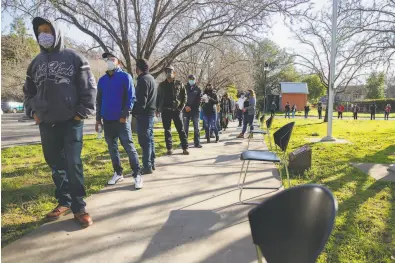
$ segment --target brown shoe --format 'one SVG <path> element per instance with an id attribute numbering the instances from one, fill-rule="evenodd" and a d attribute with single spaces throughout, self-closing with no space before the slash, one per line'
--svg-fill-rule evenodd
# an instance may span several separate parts
<path id="1" fill-rule="evenodd" d="M 83 228 L 85 228 L 93 224 L 92 218 L 91 217 L 87 212 L 84 211 L 74 214 L 74 218 L 80 223 Z"/>
<path id="2" fill-rule="evenodd" d="M 70 209 L 69 207 L 66 207 L 59 205 L 50 212 L 46 215 L 46 219 L 52 221 L 54 221 L 58 219 L 62 216 L 66 214 Z"/>
<path id="3" fill-rule="evenodd" d="M 241 133 L 236 137 L 239 138 L 244 138 L 244 134 L 242 133 Z"/>

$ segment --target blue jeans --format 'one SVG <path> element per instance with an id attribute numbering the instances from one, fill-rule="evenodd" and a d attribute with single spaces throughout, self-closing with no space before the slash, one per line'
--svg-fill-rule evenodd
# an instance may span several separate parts
<path id="1" fill-rule="evenodd" d="M 251 126 L 250 127 L 250 131 L 253 131 L 254 129 L 253 125 L 254 115 L 249 115 L 246 113 L 244 113 L 243 124 L 242 134 L 244 134 L 245 133 L 247 129 L 247 125 Z"/>
<path id="2" fill-rule="evenodd" d="M 292 118 L 295 118 L 295 113 L 297 112 L 293 111 L 292 114 Z"/>
<path id="3" fill-rule="evenodd" d="M 137 121 L 137 126 L 138 140 L 140 145 L 142 149 L 142 157 L 143 167 L 146 169 L 151 169 L 155 164 L 155 149 L 153 129 L 154 121 L 154 116 L 140 115 L 136 117 Z"/>
<path id="4" fill-rule="evenodd" d="M 209 116 L 205 115 L 203 116 L 205 121 L 205 126 L 206 138 L 209 139 L 210 137 L 210 133 L 213 132 L 214 132 L 215 136 L 218 137 L 218 132 L 217 121 L 216 114 L 213 114 Z"/>
<path id="5" fill-rule="evenodd" d="M 128 156 L 130 166 L 133 172 L 132 176 L 135 177 L 139 174 L 140 168 L 137 152 L 132 139 L 131 122 L 129 118 L 125 123 L 120 123 L 119 120 L 113 121 L 103 121 L 105 138 L 111 158 L 114 171 L 118 174 L 122 174 L 123 169 L 120 160 L 120 156 L 118 148 L 118 139 L 119 139 Z"/>
<path id="6" fill-rule="evenodd" d="M 189 124 L 191 120 L 192 120 L 194 128 L 194 146 L 196 146 L 200 145 L 200 140 L 199 121 L 199 112 L 191 112 L 187 113 L 184 113 L 184 129 L 187 137 L 188 139 L 189 128 Z"/>
<path id="7" fill-rule="evenodd" d="M 288 111 L 286 112 L 285 113 L 285 118 L 288 118 L 286 117 L 290 118 L 290 112 Z"/>
<path id="8" fill-rule="evenodd" d="M 81 154 L 83 142 L 83 121 L 72 120 L 55 124 L 44 123 L 40 123 L 39 126 L 44 157 L 47 163 L 52 170 L 52 178 L 56 188 L 54 193 L 59 205 L 71 208 L 74 214 L 85 210 L 86 203 L 84 202 L 83 198 L 86 194 L 84 184 L 84 180 L 83 167 L 81 158 Z"/>

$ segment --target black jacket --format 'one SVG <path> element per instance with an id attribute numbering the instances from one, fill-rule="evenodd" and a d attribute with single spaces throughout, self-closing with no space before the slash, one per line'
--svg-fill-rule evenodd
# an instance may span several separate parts
<path id="1" fill-rule="evenodd" d="M 370 112 L 373 114 L 375 114 L 377 109 L 377 105 L 376 104 L 372 104 L 370 107 Z"/>
<path id="2" fill-rule="evenodd" d="M 136 92 L 136 101 L 133 110 L 133 115 L 139 115 L 154 116 L 156 108 L 157 91 L 157 87 L 156 82 L 152 75 L 146 72 L 139 75 L 137 79 Z"/>
<path id="3" fill-rule="evenodd" d="M 206 116 L 211 116 L 215 114 L 216 112 L 216 106 L 218 103 L 218 97 L 216 93 L 215 92 L 209 93 L 211 94 L 206 93 L 209 99 L 207 103 L 204 102 L 202 107 L 203 111 Z"/>
<path id="4" fill-rule="evenodd" d="M 186 93 L 184 85 L 179 81 L 178 80 L 174 80 L 171 82 L 167 82 L 169 81 L 165 80 L 159 84 L 158 89 L 156 103 L 156 107 L 159 112 L 163 112 L 163 110 L 169 110 L 180 111 L 180 112 L 184 109 L 186 102 Z M 164 105 L 164 97 L 165 99 L 164 93 L 165 93 L 167 89 L 172 89 L 172 93 L 173 95 L 171 105 L 172 103 L 172 107 L 170 108 L 165 109 L 163 105 Z"/>
<path id="5" fill-rule="evenodd" d="M 201 92 L 200 88 L 196 85 L 192 86 L 194 87 L 192 89 L 189 83 L 186 86 L 187 101 L 185 106 L 187 106 L 191 107 L 191 109 L 190 113 L 198 113 L 201 101 Z M 186 113 L 185 110 L 184 108 L 184 113 Z"/>

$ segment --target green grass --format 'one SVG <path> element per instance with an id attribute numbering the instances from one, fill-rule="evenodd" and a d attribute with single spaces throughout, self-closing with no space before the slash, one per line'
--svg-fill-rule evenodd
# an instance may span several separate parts
<path id="1" fill-rule="evenodd" d="M 318 183 L 327 186 L 335 195 L 339 204 L 335 228 L 325 249 L 317 262 L 346 263 L 383 263 L 395 262 L 391 257 L 395 258 L 395 183 L 377 181 L 361 171 L 351 166 L 351 162 L 374 163 L 395 163 L 395 124 L 381 121 L 356 121 L 350 120 L 334 121 L 333 130 L 334 137 L 348 140 L 351 144 L 338 144 L 310 143 L 304 139 L 312 136 L 313 133 L 318 133 L 320 137 L 325 137 L 327 125 L 317 120 L 295 119 L 296 124 L 293 132 L 288 151 L 290 152 L 303 145 L 309 144 L 313 151 L 313 160 L 311 169 L 302 175 L 292 175 L 292 185 L 308 183 Z M 274 130 L 290 121 L 278 117 L 273 123 Z"/>
<path id="2" fill-rule="evenodd" d="M 4 149 L 3 148 L 1 161 L 2 167 L 2 176 L 1 180 L 2 186 L 1 214 L 2 223 L 1 228 L 2 232 L 1 241 L 2 247 L 6 245 L 42 224 L 45 214 L 53 209 L 57 203 L 54 197 L 54 185 L 50 174 L 50 170 L 46 164 L 42 152 L 41 145 L 30 145 L 28 146 L 20 146 Z M 106 184 L 109 178 L 113 173 L 112 166 L 105 141 L 96 139 L 96 135 L 89 135 L 84 137 L 84 145 L 82 153 L 82 157 L 84 165 L 85 181 L 86 190 L 88 195 L 92 195 L 102 189 Z M 166 153 L 166 149 L 163 129 L 155 130 L 155 138 L 156 154 L 158 157 Z M 120 147 L 122 161 L 126 175 L 131 172 L 128 162 L 127 156 L 122 147 Z M 179 143 L 178 133 L 173 132 L 173 145 L 176 147 Z M 134 141 L 141 160 L 141 150 L 137 142 L 137 138 L 134 135 Z M 188 139 L 193 139 L 191 132 Z M 194 130 L 190 128 L 190 132 Z"/>
<path id="3" fill-rule="evenodd" d="M 318 117 L 318 111 L 315 109 L 313 109 L 309 111 L 309 118 L 312 117 Z M 370 113 L 358 113 L 358 117 L 369 118 L 371 117 Z M 353 117 L 353 113 L 351 112 L 343 112 L 343 117 Z M 384 118 L 384 114 L 383 112 L 379 112 L 375 114 L 377 118 Z M 304 118 L 304 111 L 297 111 L 295 115 L 296 116 L 303 116 Z M 276 112 L 276 115 L 279 116 L 284 116 L 285 114 L 285 112 Z M 334 118 L 337 118 L 338 114 L 337 111 L 334 111 L 333 114 Z M 395 113 L 390 114 L 389 118 L 395 118 Z M 323 110 L 323 115 L 324 117 L 325 113 Z M 290 115 L 291 115 L 292 118 L 292 112 Z"/>

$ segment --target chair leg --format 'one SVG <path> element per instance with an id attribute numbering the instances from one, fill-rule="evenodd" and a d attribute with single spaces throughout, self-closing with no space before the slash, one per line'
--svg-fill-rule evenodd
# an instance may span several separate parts
<path id="1" fill-rule="evenodd" d="M 249 150 L 249 147 L 251 139 L 251 133 L 249 133 L 248 140 L 247 150 Z"/>
<path id="2" fill-rule="evenodd" d="M 257 257 L 258 263 L 263 263 L 262 259 L 263 257 L 260 247 L 257 245 L 256 246 Z"/>
<path id="3" fill-rule="evenodd" d="M 245 161 L 243 161 L 239 177 L 238 184 L 238 188 L 241 189 L 240 181 L 242 177 L 243 170 L 244 170 Z"/>
<path id="4" fill-rule="evenodd" d="M 288 187 L 291 187 L 290 178 L 289 176 L 288 165 L 286 157 L 286 153 L 284 151 L 283 156 L 283 161 L 285 166 L 287 178 L 288 183 Z"/>
<path id="5" fill-rule="evenodd" d="M 246 178 L 246 177 L 248 170 L 250 162 L 249 160 L 247 163 L 246 171 L 245 169 L 244 175 L 240 189 L 239 196 L 239 202 L 242 203 L 243 203 L 242 198 L 241 200 L 243 189 L 244 189 L 244 185 Z M 243 164 L 244 166 L 244 163 Z"/>

